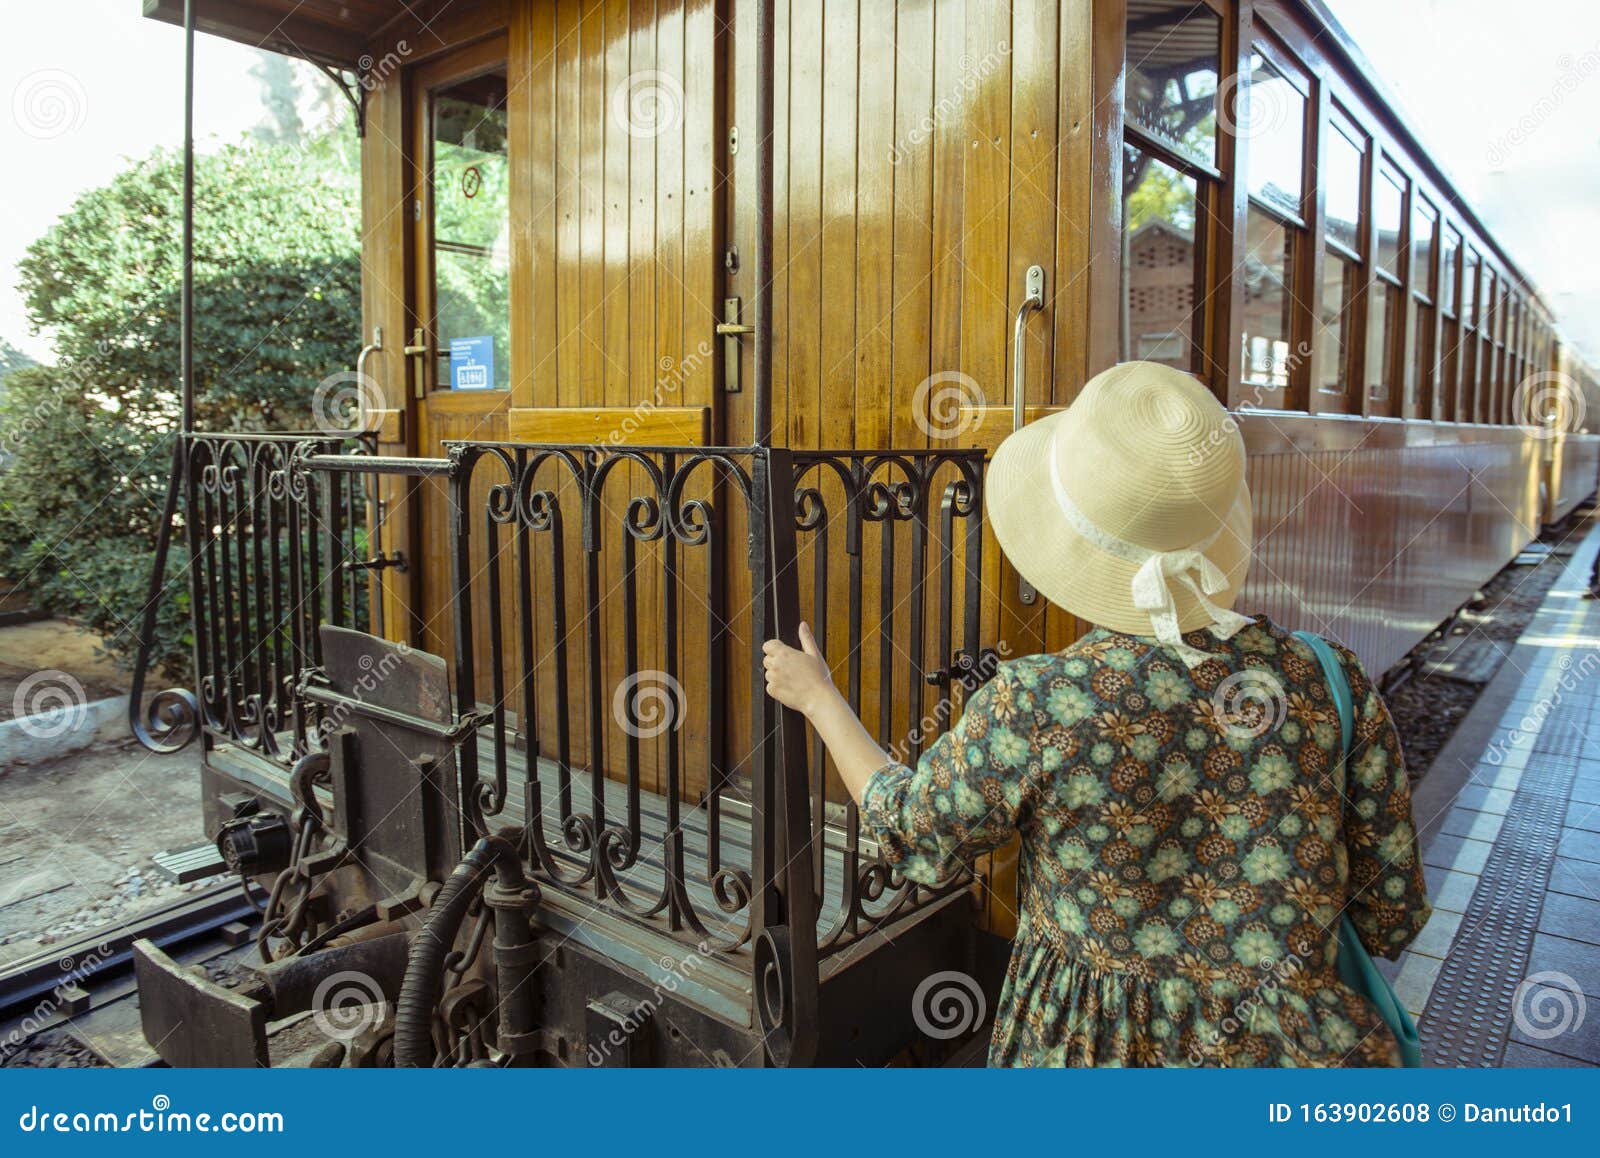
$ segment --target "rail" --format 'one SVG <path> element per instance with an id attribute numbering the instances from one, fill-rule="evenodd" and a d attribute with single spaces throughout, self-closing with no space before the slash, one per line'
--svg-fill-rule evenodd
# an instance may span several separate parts
<path id="1" fill-rule="evenodd" d="M 595 917 L 652 931 L 748 972 L 763 1025 L 778 1036 L 816 1022 L 796 1005 L 816 994 L 819 963 L 939 901 L 966 878 L 932 889 L 906 882 L 885 862 L 820 746 L 808 750 L 802 723 L 762 694 L 761 643 L 776 635 L 793 640 L 802 617 L 815 625 L 852 704 L 895 757 L 909 761 L 953 718 L 994 657 L 979 651 L 982 572 L 982 451 L 799 452 L 777 449 L 453 442 L 438 459 L 385 459 L 362 442 L 315 436 L 202 434 L 185 440 L 184 512 L 190 553 L 200 727 L 210 743 L 250 750 L 283 766 L 327 743 L 318 720 L 339 711 L 319 690 L 320 624 L 369 629 L 370 533 L 382 518 L 375 480 L 385 474 L 430 478 L 447 488 L 448 613 L 440 626 L 455 692 L 452 726 L 461 846 L 507 825 L 522 829 L 525 866 L 545 889 Z"/>
<path id="2" fill-rule="evenodd" d="M 371 472 L 319 475 L 299 468 L 303 458 L 324 455 L 357 462 L 372 455 L 371 439 L 311 432 L 267 433 L 197 433 L 181 436 L 175 451 L 173 478 L 158 543 L 130 711 L 135 736 L 153 750 L 178 751 L 198 735 L 252 749 L 287 767 L 305 751 L 318 746 L 317 708 L 295 692 L 301 672 L 321 664 L 317 626 L 328 622 L 365 630 L 373 626 L 369 576 L 400 561 L 373 556 L 368 546 L 383 518 Z M 170 689 L 141 704 L 154 625 L 154 609 L 166 585 L 169 541 L 180 527 L 187 553 L 186 580 L 191 610 L 195 690 Z"/>

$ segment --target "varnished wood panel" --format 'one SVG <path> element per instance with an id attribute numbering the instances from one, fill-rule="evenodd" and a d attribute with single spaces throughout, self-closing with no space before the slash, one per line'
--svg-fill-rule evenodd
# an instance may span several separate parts
<path id="1" fill-rule="evenodd" d="M 622 406 L 514 408 L 509 411 L 508 422 L 509 437 L 515 441 L 593 443 L 603 445 L 669 445 L 702 446 L 709 442 L 710 410 L 705 407 L 648 408 Z"/>

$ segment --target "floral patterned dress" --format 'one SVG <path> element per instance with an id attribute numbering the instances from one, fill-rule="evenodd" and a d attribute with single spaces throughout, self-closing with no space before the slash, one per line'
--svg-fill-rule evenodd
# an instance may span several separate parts
<path id="1" fill-rule="evenodd" d="M 892 764 L 874 773 L 865 791 L 862 815 L 890 861 L 909 879 L 931 884 L 1021 832 L 1018 930 L 990 1047 L 990 1064 L 1012 1066 L 1362 1066 L 1399 1064 L 1394 1038 L 1366 1001 L 1341 983 L 1336 966 L 1338 922 L 1347 909 L 1370 952 L 1394 958 L 1430 917 L 1399 743 L 1386 708 L 1351 653 L 1339 647 L 1358 710 L 1347 778 L 1340 772 L 1338 719 L 1320 667 L 1310 648 L 1262 616 L 1225 642 L 1199 631 L 1184 638 L 1216 656 L 1192 669 L 1152 639 L 1095 629 L 1063 652 L 1008 661 L 968 702 L 960 720 L 912 768 Z"/>

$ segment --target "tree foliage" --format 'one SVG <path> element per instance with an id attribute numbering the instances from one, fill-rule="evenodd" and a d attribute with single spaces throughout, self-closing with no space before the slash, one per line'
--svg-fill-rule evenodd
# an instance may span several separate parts
<path id="1" fill-rule="evenodd" d="M 178 154 L 159 150 L 78 199 L 20 262 L 21 288 L 33 324 L 52 336 L 60 365 L 13 372 L 0 411 L 0 443 L 12 458 L 0 478 L 0 573 L 23 585 L 46 610 L 80 620 L 106 638 L 109 651 L 126 662 L 133 657 L 179 412 L 179 379 L 182 165 Z M 306 429 L 316 383 L 353 364 L 360 333 L 359 200 L 352 140 L 341 136 L 317 139 L 302 147 L 239 144 L 198 159 L 196 176 L 195 311 L 196 424 L 201 430 Z M 186 665 L 188 646 L 180 534 L 163 611 L 156 658 L 175 671 Z"/>
<path id="2" fill-rule="evenodd" d="M 305 423 L 312 389 L 324 375 L 350 367 L 359 342 L 359 215 L 354 162 L 341 138 L 324 138 L 304 148 L 230 146 L 197 162 L 195 213 L 195 355 L 197 423 L 202 429 L 286 428 Z M 20 285 L 33 325 L 50 330 L 61 365 L 83 390 L 121 402 L 127 420 L 165 430 L 174 422 L 179 363 L 182 165 L 178 154 L 160 150 L 77 200 L 19 263 Z"/>

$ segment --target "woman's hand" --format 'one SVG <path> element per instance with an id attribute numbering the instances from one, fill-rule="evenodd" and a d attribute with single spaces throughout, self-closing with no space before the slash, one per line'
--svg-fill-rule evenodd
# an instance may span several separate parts
<path id="1" fill-rule="evenodd" d="M 793 649 L 778 640 L 768 640 L 763 647 L 767 694 L 786 706 L 803 713 L 826 747 L 846 787 L 859 802 L 872 773 L 890 763 L 890 758 L 874 741 L 834 685 L 825 659 L 807 623 L 799 627 L 800 650 Z"/>
<path id="2" fill-rule="evenodd" d="M 776 639 L 767 641 L 763 647 L 766 690 L 774 699 L 814 720 L 818 709 L 833 700 L 840 698 L 824 658 L 808 624 L 802 623 L 799 629 L 801 649 L 797 650 Z"/>

